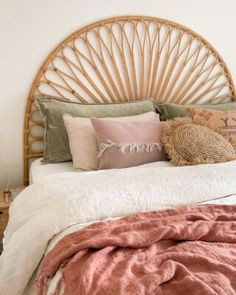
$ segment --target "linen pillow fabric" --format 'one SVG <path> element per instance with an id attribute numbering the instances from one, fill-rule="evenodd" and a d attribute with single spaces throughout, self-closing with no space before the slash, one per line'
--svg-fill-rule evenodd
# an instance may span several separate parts
<path id="1" fill-rule="evenodd" d="M 206 127 L 201 125 L 193 124 L 191 118 L 177 118 L 166 123 L 162 140 L 166 152 L 173 163 L 179 166 L 184 165 L 189 165 L 204 164 L 217 163 L 229 161 L 235 159 L 236 157 L 235 151 L 231 144 L 221 135 Z"/>
<path id="2" fill-rule="evenodd" d="M 104 119 L 92 118 L 91 121 L 95 129 L 99 148 L 98 161 L 99 159 L 99 168 L 102 169 L 123 168 L 140 165 L 151 162 L 165 160 L 165 157 L 161 141 L 164 126 L 164 122 L 147 121 L 127 122 L 126 123 L 122 122 L 109 121 Z"/>
<path id="3" fill-rule="evenodd" d="M 59 162 L 70 161 L 72 158 L 69 146 L 68 138 L 63 121 L 62 115 L 67 112 L 73 116 L 86 117 L 111 117 L 130 116 L 152 111 L 155 111 L 155 106 L 151 100 L 133 101 L 127 103 L 111 104 L 83 104 L 67 101 L 63 101 L 50 97 L 42 97 L 37 99 L 43 117 L 45 128 L 44 149 L 43 162 Z"/>
<path id="4" fill-rule="evenodd" d="M 209 110 L 200 109 L 194 108 L 190 108 L 189 111 L 193 120 L 194 123 L 206 126 L 214 130 L 221 130 L 227 134 L 228 134 L 230 143 L 231 143 L 234 148 L 236 149 L 236 110 L 223 111 Z"/>
<path id="5" fill-rule="evenodd" d="M 230 102 L 228 103 L 217 104 L 193 105 L 180 105 L 172 103 L 156 103 L 156 107 L 158 112 L 160 116 L 161 121 L 164 121 L 172 119 L 179 117 L 190 117 L 190 115 L 188 111 L 189 108 L 196 108 L 222 110 L 230 110 L 235 109 L 236 111 L 236 102 Z"/>
<path id="6" fill-rule="evenodd" d="M 98 161 L 97 157 L 98 153 L 98 147 L 97 143 L 95 130 L 89 118 L 73 117 L 65 113 L 63 116 L 64 123 L 68 134 L 69 140 L 70 148 L 72 155 L 74 168 L 77 170 L 94 170 L 98 169 Z M 159 115 L 153 112 L 148 112 L 143 114 L 132 116 L 112 118 L 106 118 L 103 120 L 110 120 L 123 122 L 142 121 L 149 121 L 147 120 L 159 121 Z M 117 132 L 114 129 L 113 132 Z"/>

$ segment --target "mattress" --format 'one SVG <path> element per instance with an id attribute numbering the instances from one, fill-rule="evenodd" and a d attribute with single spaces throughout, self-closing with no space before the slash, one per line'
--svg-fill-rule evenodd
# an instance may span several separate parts
<path id="1" fill-rule="evenodd" d="M 76 171 L 74 170 L 72 162 L 54 163 L 44 164 L 46 163 L 41 163 L 42 158 L 39 158 L 32 162 L 29 173 L 29 183 L 32 184 L 41 181 L 46 177 L 50 175 L 58 173 L 71 172 Z"/>

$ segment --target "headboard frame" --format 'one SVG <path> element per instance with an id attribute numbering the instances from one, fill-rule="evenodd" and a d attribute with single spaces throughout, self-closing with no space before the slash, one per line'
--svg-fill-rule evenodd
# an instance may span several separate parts
<path id="1" fill-rule="evenodd" d="M 43 135 L 44 129 L 42 120 L 35 98 L 46 95 L 65 100 L 77 101 L 85 104 L 94 103 L 98 104 L 105 103 L 114 103 L 151 97 L 158 101 L 167 101 L 181 104 L 200 103 L 215 103 L 231 101 L 235 96 L 235 90 L 232 78 L 226 64 L 209 42 L 191 30 L 179 24 L 163 19 L 146 16 L 125 16 L 106 19 L 89 25 L 75 32 L 59 44 L 50 54 L 39 70 L 30 89 L 26 107 L 24 127 L 24 183 L 28 184 L 29 160 L 42 156 L 43 150 Z"/>

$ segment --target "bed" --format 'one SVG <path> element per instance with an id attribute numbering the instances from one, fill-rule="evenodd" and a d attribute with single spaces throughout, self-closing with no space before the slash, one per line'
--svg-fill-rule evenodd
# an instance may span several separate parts
<path id="1" fill-rule="evenodd" d="M 10 217 L 4 240 L 4 251 L 0 258 L 0 289 L 4 295 L 65 294 L 71 295 L 78 294 L 227 294 L 235 293 L 236 255 L 235 249 L 236 237 L 236 184 L 235 180 L 236 160 L 221 163 L 187 166 L 177 166 L 169 161 L 158 161 L 127 168 L 102 169 L 91 171 L 76 171 L 71 161 L 52 163 L 41 163 L 45 154 L 44 131 L 45 123 L 39 110 L 38 97 L 55 98 L 62 103 L 70 101 L 84 105 L 108 105 L 138 101 L 148 98 L 160 103 L 168 102 L 181 105 L 230 103 L 235 99 L 235 89 L 231 75 L 225 63 L 218 53 L 205 39 L 182 25 L 154 17 L 127 16 L 107 19 L 89 25 L 73 33 L 55 48 L 40 68 L 30 90 L 25 114 L 24 137 L 24 184 L 31 184 L 19 195 L 10 208 Z"/>
<path id="2" fill-rule="evenodd" d="M 73 167 L 73 166 L 72 162 L 58 163 L 49 164 L 45 165 L 42 164 L 42 158 L 38 158 L 31 163 L 29 171 L 29 184 L 31 184 L 36 183 L 41 181 L 48 176 L 56 173 L 73 172 L 75 171 Z"/>
<path id="3" fill-rule="evenodd" d="M 74 169 L 72 162 L 58 163 L 53 163 L 46 165 L 42 164 L 42 158 L 40 158 L 36 160 L 30 165 L 29 176 L 29 184 L 33 184 L 41 181 L 51 175 L 56 174 L 70 172 L 78 173 L 79 172 Z M 159 162 L 155 162 L 147 164 L 143 164 L 142 166 L 138 166 L 137 168 L 142 167 L 164 167 L 173 166 L 173 164 L 168 161 L 163 161 Z"/>

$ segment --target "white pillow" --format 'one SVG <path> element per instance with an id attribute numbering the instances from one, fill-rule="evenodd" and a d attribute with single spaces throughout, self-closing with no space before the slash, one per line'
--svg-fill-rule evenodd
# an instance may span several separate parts
<path id="1" fill-rule="evenodd" d="M 98 168 L 98 161 L 97 157 L 98 153 L 98 146 L 96 138 L 96 134 L 94 128 L 91 123 L 90 118 L 74 117 L 68 114 L 64 114 L 63 119 L 67 132 L 69 139 L 69 143 L 73 161 L 74 168 L 77 170 L 86 170 L 84 171 L 97 170 Z M 132 116 L 118 117 L 114 117 L 104 118 L 104 120 L 109 120 L 125 122 L 154 120 L 159 121 L 159 115 L 154 112 L 149 112 L 141 114 Z"/>

